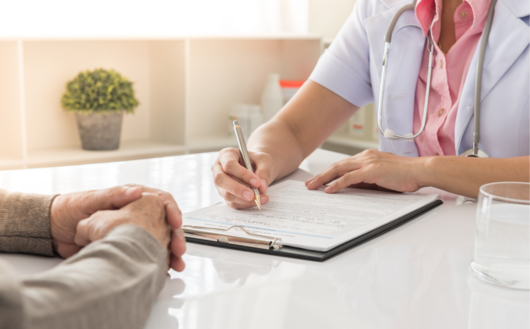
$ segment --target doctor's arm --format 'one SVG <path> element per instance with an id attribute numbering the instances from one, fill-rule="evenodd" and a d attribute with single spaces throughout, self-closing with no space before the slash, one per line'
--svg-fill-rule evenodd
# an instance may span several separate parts
<path id="1" fill-rule="evenodd" d="M 255 131 L 247 142 L 250 157 L 254 167 L 254 173 L 250 172 L 243 166 L 238 148 L 229 148 L 222 150 L 212 168 L 215 184 L 221 196 L 226 200 L 227 204 L 234 208 L 247 208 L 255 206 L 253 192 L 246 184 L 260 189 L 261 195 L 261 202 L 265 205 L 268 201 L 266 191 L 269 184 L 289 174 L 298 168 L 302 161 L 317 148 L 352 115 L 356 112 L 358 108 L 331 91 L 315 82 L 308 80 L 289 103 L 270 121 Z"/>
<path id="2" fill-rule="evenodd" d="M 216 187 L 221 195 L 232 208 L 248 208 L 254 206 L 253 193 L 246 184 L 260 189 L 263 205 L 268 202 L 266 191 L 269 184 L 296 170 L 304 158 L 308 156 L 354 113 L 358 108 L 324 87 L 309 80 L 289 103 L 269 122 L 254 132 L 248 142 L 250 156 L 254 166 L 254 174 L 244 168 L 238 149 L 228 148 L 221 151 L 217 160 L 212 167 Z M 333 181 L 325 190 L 330 194 L 348 186 L 409 192 L 413 192 L 423 187 L 431 186 L 453 193 L 477 198 L 480 185 L 501 181 L 530 181 L 530 157 L 502 158 L 468 158 L 453 156 L 410 158 L 373 150 L 368 150 L 338 162 L 305 183 L 309 189 L 316 189 Z"/>
<path id="3" fill-rule="evenodd" d="M 509 158 L 469 158 L 457 156 L 446 156 L 407 158 L 388 153 L 373 150 L 369 150 L 338 162 L 306 183 L 308 189 L 315 189 L 336 179 L 337 180 L 326 187 L 326 192 L 333 193 L 347 186 L 378 189 L 388 189 L 403 192 L 412 192 L 424 187 L 432 186 L 449 192 L 474 198 L 478 196 L 480 186 L 488 183 L 504 181 L 515 181 L 526 182 L 530 181 L 530 161 L 528 156 Z"/>

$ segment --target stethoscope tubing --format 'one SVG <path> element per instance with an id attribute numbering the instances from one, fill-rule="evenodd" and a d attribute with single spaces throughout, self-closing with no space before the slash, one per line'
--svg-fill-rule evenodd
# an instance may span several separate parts
<path id="1" fill-rule="evenodd" d="M 480 139 L 480 115 L 481 97 L 482 81 L 483 65 L 487 43 L 491 29 L 493 19 L 494 11 L 497 0 L 492 0 L 488 13 L 479 50 L 479 55 L 477 67 L 475 90 L 474 115 L 474 121 L 473 144 L 472 149 L 473 153 L 469 156 L 478 156 L 478 146 Z"/>
<path id="2" fill-rule="evenodd" d="M 428 35 L 429 47 L 429 54 L 428 73 L 422 123 L 419 131 L 415 134 L 400 135 L 395 133 L 390 129 L 382 130 L 382 115 L 384 95 L 384 90 L 386 79 L 386 74 L 393 30 L 400 16 L 407 10 L 414 10 L 416 5 L 416 0 L 412 3 L 404 6 L 397 11 L 390 23 L 385 36 L 385 45 L 383 57 L 380 89 L 377 119 L 378 129 L 384 137 L 393 140 L 403 140 L 412 141 L 422 133 L 425 128 L 428 109 L 428 104 L 432 73 L 434 41 L 432 35 L 432 28 L 434 21 L 431 24 Z M 480 107 L 482 83 L 482 74 L 485 51 L 491 28 L 495 7 L 497 0 L 492 0 L 483 32 L 482 40 L 480 44 L 476 78 L 475 93 L 474 116 L 473 148 L 463 153 L 470 157 L 478 157 L 480 153 L 483 157 L 488 155 L 477 148 L 480 140 Z"/>

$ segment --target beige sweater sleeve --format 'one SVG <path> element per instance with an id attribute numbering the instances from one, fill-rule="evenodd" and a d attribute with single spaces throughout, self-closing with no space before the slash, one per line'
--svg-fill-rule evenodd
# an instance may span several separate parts
<path id="1" fill-rule="evenodd" d="M 167 266 L 166 262 L 167 252 L 150 233 L 135 225 L 124 225 L 118 227 L 103 239 L 87 246 L 77 254 L 50 270 L 19 282 L 5 263 L 0 262 L 0 329 L 9 328 L 39 329 L 50 328 L 123 328 L 131 329 L 143 327 L 151 310 L 153 304 L 165 281 Z"/>
<path id="2" fill-rule="evenodd" d="M 10 193 L 4 190 L 0 190 L 0 252 L 14 252 L 29 253 L 53 256 L 53 250 L 52 241 L 50 233 L 50 206 L 55 196 L 49 195 L 26 194 L 15 192 Z"/>

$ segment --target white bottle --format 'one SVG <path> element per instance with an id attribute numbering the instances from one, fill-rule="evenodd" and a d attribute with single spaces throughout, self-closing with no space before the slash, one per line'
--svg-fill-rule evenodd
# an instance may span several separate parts
<path id="1" fill-rule="evenodd" d="M 280 85 L 279 81 L 280 77 L 279 74 L 270 74 L 267 79 L 267 82 L 263 91 L 261 98 L 261 103 L 265 122 L 271 119 L 280 111 L 283 106 L 283 94 Z"/>

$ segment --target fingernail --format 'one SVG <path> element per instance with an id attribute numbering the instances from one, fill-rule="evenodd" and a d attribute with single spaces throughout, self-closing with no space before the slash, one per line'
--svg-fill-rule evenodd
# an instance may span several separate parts
<path id="1" fill-rule="evenodd" d="M 126 196 L 130 196 L 135 193 L 138 189 L 137 187 L 130 187 L 125 190 L 125 194 Z"/>
<path id="2" fill-rule="evenodd" d="M 247 201 L 252 201 L 254 198 L 252 193 L 248 191 L 245 191 L 243 194 L 244 199 L 249 200 Z"/>
<path id="3" fill-rule="evenodd" d="M 257 180 L 253 178 L 251 178 L 249 182 L 250 182 L 250 185 L 257 188 L 257 186 L 258 188 L 260 184 L 259 184 L 258 180 Z"/>
<path id="4" fill-rule="evenodd" d="M 263 179 L 261 179 L 261 186 L 263 186 L 266 190 L 268 186 L 267 187 L 267 182 Z"/>
<path id="5" fill-rule="evenodd" d="M 175 230 L 176 234 L 177 234 L 179 239 L 184 240 L 185 240 L 185 238 L 184 231 L 181 229 L 177 229 L 179 230 Z"/>

